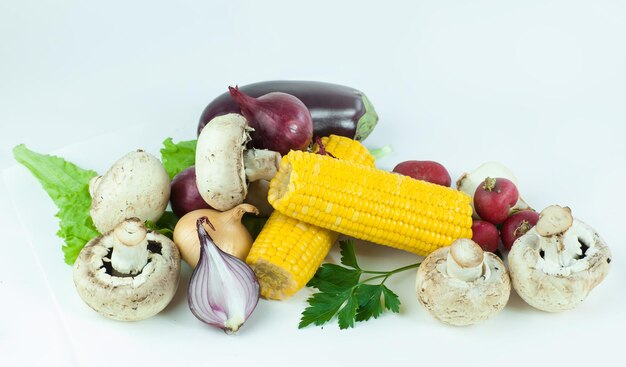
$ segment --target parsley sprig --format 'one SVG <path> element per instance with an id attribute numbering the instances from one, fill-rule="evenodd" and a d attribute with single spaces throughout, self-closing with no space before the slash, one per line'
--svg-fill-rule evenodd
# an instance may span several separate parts
<path id="1" fill-rule="evenodd" d="M 322 265 L 306 286 L 316 288 L 320 291 L 307 299 L 309 305 L 302 313 L 299 329 L 311 324 L 322 325 L 333 319 L 336 314 L 340 329 L 344 329 L 354 327 L 355 322 L 366 321 L 372 318 L 378 318 L 386 309 L 398 314 L 400 303 L 399 297 L 383 284 L 389 277 L 394 274 L 419 267 L 420 263 L 416 263 L 389 271 L 373 271 L 360 268 L 357 261 L 352 240 L 340 241 L 341 262 L 344 266 L 328 263 Z"/>

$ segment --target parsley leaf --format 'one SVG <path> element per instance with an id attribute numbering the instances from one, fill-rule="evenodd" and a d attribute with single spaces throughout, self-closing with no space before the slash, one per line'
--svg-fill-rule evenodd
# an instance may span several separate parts
<path id="1" fill-rule="evenodd" d="M 340 245 L 341 263 L 345 265 L 356 269 L 360 269 L 357 262 L 356 256 L 353 245 L 351 241 L 340 241 L 339 244 Z"/>
<path id="2" fill-rule="evenodd" d="M 195 164 L 195 156 L 197 140 L 182 141 L 174 144 L 172 138 L 168 138 L 163 141 L 163 148 L 161 148 L 161 160 L 171 180 L 172 178 L 185 169 Z"/>
<path id="3" fill-rule="evenodd" d="M 349 296 L 351 290 L 346 290 L 336 293 L 317 293 L 312 295 L 307 301 L 309 305 L 303 312 L 299 327 L 302 328 L 312 323 L 319 326 L 331 320 L 339 310 Z"/>
<path id="4" fill-rule="evenodd" d="M 381 302 L 382 287 L 378 285 L 364 284 L 358 288 L 357 295 L 360 306 L 356 315 L 356 321 L 368 321 L 371 317 L 376 318 L 383 312 L 383 308 Z"/>
<path id="5" fill-rule="evenodd" d="M 349 294 L 345 303 L 341 309 L 337 314 L 338 322 L 340 329 L 345 329 L 350 327 L 354 327 L 355 317 L 359 305 L 357 297 L 355 294 L 355 288 L 352 288 Z"/>
<path id="6" fill-rule="evenodd" d="M 322 286 L 327 283 L 334 285 L 342 289 L 346 289 L 355 286 L 359 281 L 361 274 L 360 270 L 346 268 L 335 264 L 325 263 L 317 271 L 312 281 L 311 286 L 319 289 L 319 286 Z"/>
<path id="7" fill-rule="evenodd" d="M 385 308 L 395 313 L 399 313 L 399 308 L 400 304 L 399 297 L 393 292 L 388 288 L 386 286 L 382 285 L 382 291 L 384 300 L 384 304 Z"/>
<path id="8" fill-rule="evenodd" d="M 319 326 L 328 322 L 336 316 L 340 329 L 344 329 L 354 327 L 355 322 L 366 321 L 372 318 L 377 318 L 386 310 L 397 313 L 399 312 L 400 302 L 399 297 L 383 284 L 388 277 L 400 272 L 418 267 L 419 263 L 413 264 L 389 271 L 371 271 L 361 269 L 358 265 L 352 241 L 340 241 L 341 261 L 344 266 L 326 263 L 322 265 L 307 285 L 320 291 L 312 295 L 307 301 L 309 305 L 302 313 L 299 328 L 314 324 Z M 371 274 L 371 277 L 361 280 L 363 274 Z M 379 284 L 369 284 L 376 280 L 380 280 Z"/>

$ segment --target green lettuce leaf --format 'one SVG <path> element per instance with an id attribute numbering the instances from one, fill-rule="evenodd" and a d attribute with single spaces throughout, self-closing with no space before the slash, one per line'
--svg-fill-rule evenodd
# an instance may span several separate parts
<path id="1" fill-rule="evenodd" d="M 172 138 L 168 138 L 163 141 L 163 148 L 160 150 L 161 154 L 161 159 L 166 171 L 171 179 L 185 169 L 195 164 L 195 153 L 197 140 L 183 141 L 176 143 L 173 142 Z"/>
<path id="2" fill-rule="evenodd" d="M 16 160 L 30 170 L 59 209 L 56 215 L 60 221 L 57 235 L 65 241 L 62 248 L 65 262 L 70 265 L 74 263 L 80 251 L 87 242 L 100 234 L 96 229 L 90 216 L 89 211 L 91 204 L 91 198 L 89 194 L 89 180 L 98 174 L 94 171 L 83 169 L 59 157 L 41 154 L 31 151 L 24 144 L 16 146 L 13 150 L 13 154 Z"/>
<path id="3" fill-rule="evenodd" d="M 172 211 L 165 211 L 159 220 L 155 223 L 151 221 L 146 221 L 145 223 L 147 228 L 158 232 L 166 236 L 171 239 L 173 239 L 173 232 L 177 223 L 179 219 Z"/>

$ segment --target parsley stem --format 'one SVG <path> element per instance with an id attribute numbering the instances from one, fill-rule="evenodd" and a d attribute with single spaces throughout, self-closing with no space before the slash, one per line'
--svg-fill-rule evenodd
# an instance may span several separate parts
<path id="1" fill-rule="evenodd" d="M 397 295 L 383 284 L 391 275 L 419 267 L 421 263 L 415 263 L 389 271 L 371 271 L 361 269 L 358 265 L 352 240 L 339 241 L 341 253 L 341 262 L 342 266 L 334 264 L 323 264 L 308 284 L 311 287 L 316 288 L 320 291 L 307 299 L 308 307 L 304 310 L 298 327 L 302 328 L 310 324 L 323 325 L 336 316 L 341 329 L 353 327 L 355 322 L 364 321 L 377 317 L 386 310 L 397 313 L 400 309 L 400 301 Z M 365 284 L 373 280 L 378 280 L 380 284 Z M 369 274 L 369 278 L 361 280 L 364 274 Z"/>
<path id="2" fill-rule="evenodd" d="M 362 273 L 367 274 L 393 274 L 404 271 L 419 267 L 421 263 L 420 262 L 412 264 L 402 267 L 389 271 L 376 271 L 362 270 Z"/>
<path id="3" fill-rule="evenodd" d="M 385 282 L 391 275 L 401 272 L 419 267 L 421 263 L 420 262 L 412 264 L 402 267 L 389 271 L 371 271 L 363 270 L 362 273 L 367 274 L 379 274 L 361 281 L 361 283 L 365 283 L 372 280 L 383 278 L 381 284 Z"/>

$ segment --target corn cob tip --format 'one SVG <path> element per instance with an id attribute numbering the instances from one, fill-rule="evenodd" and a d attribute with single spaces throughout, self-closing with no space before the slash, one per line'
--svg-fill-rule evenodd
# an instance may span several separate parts
<path id="1" fill-rule="evenodd" d="M 275 210 L 254 243 L 246 261 L 256 273 L 260 284 L 261 294 L 264 298 L 280 300 L 288 298 L 304 287 L 313 276 L 337 238 L 337 233 L 301 222 L 285 215 Z M 374 159 L 367 149 L 358 142 L 346 137 L 333 135 L 320 139 L 328 153 L 340 160 L 346 160 L 373 167 Z M 282 159 L 279 182 L 274 182 L 274 188 L 270 187 L 269 199 L 279 199 L 291 189 L 290 182 L 299 183 L 298 172 L 293 172 L 290 160 Z M 319 147 L 316 143 L 312 148 L 313 152 L 319 151 Z"/>
<path id="2" fill-rule="evenodd" d="M 266 299 L 279 300 L 283 300 L 288 298 L 300 289 L 298 285 L 289 272 L 286 271 L 277 265 L 270 262 L 264 259 L 259 259 L 248 264 L 254 272 L 259 280 L 261 296 Z"/>

